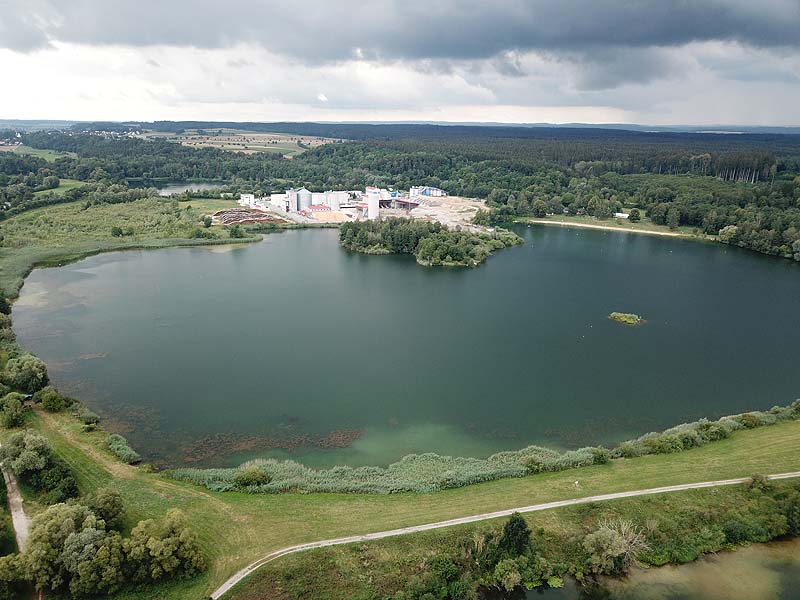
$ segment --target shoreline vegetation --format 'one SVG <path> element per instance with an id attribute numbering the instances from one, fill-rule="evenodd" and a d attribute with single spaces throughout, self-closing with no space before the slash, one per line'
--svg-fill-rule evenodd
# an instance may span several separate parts
<path id="1" fill-rule="evenodd" d="M 393 600 L 436 598 L 473 600 L 479 598 L 521 597 L 521 591 L 564 587 L 567 577 L 576 582 L 589 598 L 608 598 L 610 590 L 617 590 L 634 566 L 642 568 L 687 564 L 707 554 L 734 551 L 754 543 L 796 539 L 800 532 L 800 484 L 795 480 L 772 480 L 754 474 L 744 484 L 643 496 L 557 508 L 540 513 L 514 513 L 504 522 L 499 519 L 381 539 L 365 544 L 333 545 L 290 554 L 279 563 L 267 564 L 230 590 L 225 597 L 235 600 L 259 600 L 276 597 L 291 599 L 312 596 L 329 600 L 349 600 L 353 598 L 385 598 Z"/>
<path id="2" fill-rule="evenodd" d="M 496 250 L 518 245 L 523 242 L 522 238 L 508 230 L 497 228 L 483 232 L 453 230 L 437 222 L 394 217 L 372 221 L 360 221 L 343 223 L 340 228 L 340 243 L 345 249 L 366 254 L 382 255 L 387 254 L 412 254 L 420 265 L 428 267 L 435 266 L 475 267 L 482 263 Z"/>
<path id="3" fill-rule="evenodd" d="M 291 460 L 254 459 L 238 467 L 206 469 L 186 468 L 167 470 L 173 479 L 200 485 L 217 492 L 241 491 L 253 494 L 271 494 L 292 492 L 321 493 L 393 494 L 403 492 L 428 493 L 490 481 L 606 464 L 613 460 L 660 454 L 677 453 L 728 438 L 735 431 L 773 425 L 780 422 L 800 419 L 800 399 L 788 406 L 725 416 L 712 422 L 706 419 L 678 425 L 660 432 L 651 432 L 608 449 L 603 447 L 588 447 L 562 452 L 538 446 L 529 446 L 520 450 L 499 452 L 485 459 L 447 456 L 430 453 L 408 455 L 386 467 L 357 467 L 339 466 L 328 469 L 313 469 Z"/>
<path id="4" fill-rule="evenodd" d="M 710 241 L 719 241 L 718 236 L 698 233 L 682 228 L 678 230 L 671 230 L 667 227 L 656 225 L 651 222 L 644 223 L 640 222 L 628 222 L 623 219 L 611 219 L 603 220 L 585 216 L 550 215 L 540 218 L 517 218 L 513 220 L 514 223 L 558 226 L 610 231 L 617 231 L 676 238 L 692 239 Z"/>

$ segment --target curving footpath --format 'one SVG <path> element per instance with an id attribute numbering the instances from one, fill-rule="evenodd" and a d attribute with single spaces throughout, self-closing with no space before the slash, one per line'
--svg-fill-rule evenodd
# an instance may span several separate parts
<path id="1" fill-rule="evenodd" d="M 670 492 L 740 484 L 747 482 L 750 477 L 683 484 L 638 490 L 605 494 L 544 503 L 481 514 L 432 523 L 373 533 L 313 542 L 288 547 L 272 552 L 252 563 L 235 574 L 212 593 L 211 598 L 215 600 L 219 599 L 233 587 L 263 565 L 286 555 L 311 549 L 380 539 L 452 526 L 509 516 L 515 512 L 520 513 L 534 512 L 573 505 Z M 773 480 L 795 478 L 800 477 L 800 471 L 770 475 L 766 476 Z"/>

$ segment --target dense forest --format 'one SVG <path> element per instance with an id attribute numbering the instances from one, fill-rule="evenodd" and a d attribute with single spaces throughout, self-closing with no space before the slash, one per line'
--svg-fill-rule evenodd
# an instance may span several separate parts
<path id="1" fill-rule="evenodd" d="M 142 187 L 167 181 L 196 180 L 219 181 L 233 191 L 267 192 L 301 184 L 313 189 L 356 189 L 368 185 L 405 189 L 413 185 L 434 185 L 453 194 L 487 199 L 493 210 L 492 223 L 518 216 L 537 216 L 567 212 L 609 219 L 614 212 L 636 208 L 655 223 L 672 227 L 687 226 L 724 241 L 764 253 L 800 260 L 800 136 L 768 134 L 726 135 L 634 132 L 617 130 L 403 125 L 268 124 L 271 130 L 355 140 L 326 144 L 289 160 L 276 154 L 243 155 L 210 148 L 190 148 L 165 140 L 144 140 L 113 132 L 103 131 L 24 132 L 22 141 L 33 148 L 73 153 L 77 157 L 63 156 L 50 162 L 38 157 L 0 153 L 0 218 L 38 206 L 91 196 L 92 202 L 133 200 L 140 192 L 129 192 L 125 186 Z M 179 131 L 184 128 L 230 126 L 234 123 L 154 123 L 161 131 Z M 58 195 L 47 190 L 63 178 L 87 182 L 86 186 Z M 14 134 L 0 131 L 0 139 Z"/>

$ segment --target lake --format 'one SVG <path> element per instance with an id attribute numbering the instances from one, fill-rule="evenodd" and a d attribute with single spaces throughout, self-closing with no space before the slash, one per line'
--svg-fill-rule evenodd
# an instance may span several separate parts
<path id="1" fill-rule="evenodd" d="M 534 443 L 561 448 L 615 442 L 686 421 L 790 403 L 800 395 L 800 265 L 722 245 L 622 233 L 541 226 L 517 228 L 526 244 L 499 252 L 476 270 L 420 268 L 410 256 L 365 256 L 341 250 L 336 230 L 297 230 L 266 236 L 263 242 L 243 247 L 179 248 L 98 255 L 64 267 L 32 272 L 13 311 L 19 342 L 47 361 L 54 384 L 100 413 L 107 428 L 124 434 L 147 461 L 168 465 L 232 465 L 255 456 L 293 458 L 314 466 L 386 464 L 414 451 L 479 456 Z M 632 328 L 607 319 L 611 311 L 634 312 L 646 318 L 646 324 Z"/>
<path id="2" fill-rule="evenodd" d="M 204 190 L 217 189 L 226 185 L 224 182 L 174 182 L 157 187 L 159 195 L 165 197 L 183 193 L 189 191 L 200 191 Z"/>

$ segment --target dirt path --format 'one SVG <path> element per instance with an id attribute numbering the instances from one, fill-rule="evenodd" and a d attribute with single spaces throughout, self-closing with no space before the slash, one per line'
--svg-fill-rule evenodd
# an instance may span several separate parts
<path id="1" fill-rule="evenodd" d="M 624 492 L 620 492 L 544 503 L 459 518 L 433 523 L 373 533 L 320 541 L 292 546 L 275 551 L 252 563 L 235 574 L 211 594 L 212 600 L 218 600 L 233 587 L 263 565 L 283 556 L 311 549 L 380 539 L 492 519 L 506 517 L 516 512 L 521 513 L 534 512 L 573 505 L 693 489 L 698 489 L 746 483 L 750 477 L 667 486 Z M 768 475 L 768 479 L 784 479 L 800 477 L 800 471 L 796 472 Z"/>
<path id="2" fill-rule="evenodd" d="M 532 218 L 524 221 L 523 223 L 527 223 L 549 225 L 557 225 L 565 227 L 570 227 L 612 231 L 634 233 L 670 237 L 674 237 L 693 238 L 694 236 L 683 233 L 630 228 L 577 222 L 561 221 L 546 219 Z"/>
<path id="3" fill-rule="evenodd" d="M 30 518 L 24 513 L 23 500 L 18 487 L 17 481 L 12 472 L 4 465 L 0 464 L 7 489 L 8 505 L 11 515 L 14 530 L 18 548 L 21 553 L 26 550 L 29 533 Z"/>

